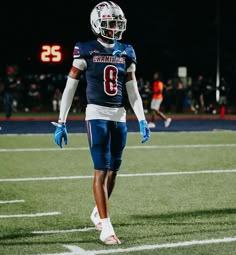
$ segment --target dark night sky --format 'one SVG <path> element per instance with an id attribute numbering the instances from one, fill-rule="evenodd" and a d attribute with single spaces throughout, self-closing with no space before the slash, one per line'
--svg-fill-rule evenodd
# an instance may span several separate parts
<path id="1" fill-rule="evenodd" d="M 169 76 L 174 74 L 178 66 L 187 66 L 189 73 L 194 74 L 201 72 L 214 74 L 216 69 L 217 47 L 217 35 L 220 30 L 220 47 L 221 71 L 232 74 L 235 64 L 236 54 L 235 50 L 236 40 L 235 30 L 236 20 L 232 1 L 219 0 L 220 4 L 220 23 L 217 23 L 217 1 L 206 0 L 194 1 L 181 0 L 177 1 L 159 0 L 134 1 L 122 0 L 116 0 L 124 11 L 128 22 L 126 31 L 123 37 L 123 41 L 132 44 L 136 51 L 138 63 L 137 72 L 143 76 L 150 76 L 154 70 L 158 70 Z M 37 72 L 54 69 L 68 71 L 71 66 L 73 45 L 78 41 L 93 39 L 94 37 L 91 31 L 89 20 L 90 11 L 100 1 L 80 1 L 67 1 L 63 3 L 51 1 L 46 3 L 36 1 L 31 4 L 19 4 L 1 9 L 0 21 L 1 25 L 0 54 L 0 63 L 2 70 L 6 64 L 19 63 L 22 69 Z M 64 61 L 62 65 L 55 66 L 43 65 L 39 63 L 39 50 L 43 43 L 58 43 L 62 45 L 64 54 Z"/>

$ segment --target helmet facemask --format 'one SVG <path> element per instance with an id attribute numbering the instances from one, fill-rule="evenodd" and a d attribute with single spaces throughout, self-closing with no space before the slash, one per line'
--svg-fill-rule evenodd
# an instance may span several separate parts
<path id="1" fill-rule="evenodd" d="M 123 32 L 126 30 L 126 20 L 117 18 L 108 19 L 106 18 L 102 18 L 100 22 L 100 35 L 105 38 L 113 40 L 121 40 Z"/>

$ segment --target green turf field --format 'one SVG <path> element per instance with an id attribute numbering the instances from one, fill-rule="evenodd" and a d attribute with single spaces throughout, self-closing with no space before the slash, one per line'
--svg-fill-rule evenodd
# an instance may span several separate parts
<path id="1" fill-rule="evenodd" d="M 0 136 L 0 255 L 46 254 L 63 255 L 122 254 L 149 255 L 153 254 L 164 255 L 229 255 L 236 254 L 236 132 L 207 132 L 153 133 L 149 142 L 145 144 L 140 143 L 141 138 L 139 134 L 129 134 L 127 146 L 124 153 L 122 168 L 117 179 L 116 187 L 110 201 L 110 216 L 117 235 L 122 242 L 121 246 L 106 246 L 99 241 L 99 232 L 95 230 L 90 220 L 90 214 L 94 206 L 92 187 L 93 167 L 87 145 L 86 134 L 74 135 L 69 134 L 69 144 L 61 150 L 54 143 L 52 135 L 18 135 Z"/>

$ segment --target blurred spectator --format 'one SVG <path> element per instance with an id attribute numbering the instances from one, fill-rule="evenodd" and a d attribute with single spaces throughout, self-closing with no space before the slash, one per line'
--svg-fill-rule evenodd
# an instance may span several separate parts
<path id="1" fill-rule="evenodd" d="M 228 86 L 228 84 L 224 77 L 223 76 L 220 80 L 220 93 L 219 104 L 222 105 L 226 106 L 228 102 L 229 84 Z"/>
<path id="2" fill-rule="evenodd" d="M 59 88 L 60 87 L 57 87 L 55 79 L 53 78 L 53 74 L 47 74 L 45 77 L 44 82 L 43 80 L 44 86 L 43 97 L 44 101 L 49 109 L 53 111 L 52 106 L 52 102 L 55 91 L 55 87 Z M 62 90 L 60 89 L 62 92 L 63 88 Z"/>
<path id="3" fill-rule="evenodd" d="M 204 111 L 205 104 L 204 103 L 204 96 L 205 84 L 205 80 L 203 76 L 203 75 L 200 74 L 196 77 L 198 78 L 193 79 L 191 87 L 191 110 L 195 113 L 197 114 L 200 111 Z"/>
<path id="4" fill-rule="evenodd" d="M 7 68 L 6 76 L 3 78 L 2 83 L 2 91 L 1 93 L 3 98 L 3 102 L 4 110 L 6 118 L 10 118 L 12 116 L 13 108 L 13 101 L 14 103 L 14 110 L 16 111 L 18 104 L 18 99 L 19 101 L 17 94 L 17 86 L 19 86 L 21 82 L 18 78 L 17 75 L 17 66 L 12 65 L 8 65 Z"/>
<path id="5" fill-rule="evenodd" d="M 157 114 L 164 122 L 165 127 L 167 127 L 169 126 L 171 122 L 171 118 L 167 118 L 164 113 L 160 111 L 160 107 L 163 100 L 163 96 L 164 84 L 162 80 L 161 75 L 159 72 L 155 72 L 153 76 L 153 77 L 152 98 L 150 107 L 151 111 L 151 120 L 148 124 L 149 128 L 155 128 L 155 119 Z"/>
<path id="6" fill-rule="evenodd" d="M 145 82 L 143 77 L 140 77 L 137 79 L 137 83 L 139 91 L 145 86 Z"/>
<path id="7" fill-rule="evenodd" d="M 183 111 L 184 105 L 186 94 L 186 92 L 184 88 L 183 83 L 180 78 L 176 78 L 176 102 L 175 100 L 176 108 L 175 106 L 176 110 L 176 113 L 182 113 Z"/>
<path id="8" fill-rule="evenodd" d="M 27 107 L 25 109 L 26 112 L 30 111 L 35 112 L 39 111 L 41 106 L 41 95 L 39 89 L 39 85 L 38 87 L 37 80 L 36 82 L 34 78 L 30 83 L 27 95 Z"/>
<path id="9" fill-rule="evenodd" d="M 171 78 L 169 78 L 166 83 L 166 84 L 163 94 L 163 104 L 166 112 L 171 112 L 173 108 L 175 100 L 175 92 L 176 90 L 174 86 Z"/>
<path id="10" fill-rule="evenodd" d="M 150 82 L 149 81 L 145 81 L 143 80 L 142 86 L 139 87 L 139 92 L 142 99 L 144 111 L 146 113 L 148 113 L 149 107 L 150 109 L 150 104 L 152 93 L 150 86 Z"/>
<path id="11" fill-rule="evenodd" d="M 204 94 L 203 92 L 204 98 L 205 112 L 208 113 L 215 113 L 216 111 L 216 91 L 215 84 L 212 77 L 210 76 L 206 78 L 205 81 Z"/>
<path id="12" fill-rule="evenodd" d="M 59 112 L 61 103 L 62 93 L 59 88 L 56 88 L 54 94 L 53 93 L 52 104 L 53 112 Z"/>

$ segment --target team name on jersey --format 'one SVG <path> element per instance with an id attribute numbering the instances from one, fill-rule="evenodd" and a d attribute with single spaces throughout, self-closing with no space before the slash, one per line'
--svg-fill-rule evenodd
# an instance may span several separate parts
<path id="1" fill-rule="evenodd" d="M 113 63 L 124 64 L 125 62 L 125 58 L 121 57 L 109 56 L 94 56 L 93 58 L 93 62 L 106 63 Z"/>

